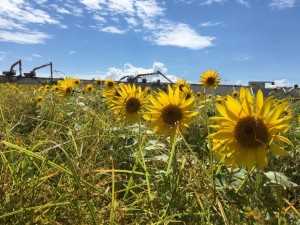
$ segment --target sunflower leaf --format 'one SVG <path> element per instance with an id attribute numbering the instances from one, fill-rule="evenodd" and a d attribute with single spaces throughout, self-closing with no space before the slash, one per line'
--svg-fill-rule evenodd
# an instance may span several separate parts
<path id="1" fill-rule="evenodd" d="M 299 185 L 289 180 L 289 178 L 282 173 L 273 171 L 269 171 L 269 172 L 264 173 L 267 178 L 268 178 L 270 182 L 268 183 L 277 184 L 283 186 L 285 188 L 296 187 L 300 186 Z"/>

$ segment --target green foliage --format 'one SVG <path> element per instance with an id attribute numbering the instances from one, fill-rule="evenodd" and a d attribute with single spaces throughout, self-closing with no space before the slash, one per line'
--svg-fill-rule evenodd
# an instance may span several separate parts
<path id="1" fill-rule="evenodd" d="M 144 122 L 133 125 L 126 125 L 116 120 L 106 108 L 101 95 L 101 90 L 97 90 L 92 94 L 75 93 L 71 96 L 61 97 L 50 92 L 44 93 L 42 102 L 37 103 L 34 98 L 40 94 L 34 86 L 0 85 L 0 224 L 8 225 L 13 224 L 62 224 L 67 225 L 110 224 L 259 224 L 300 224 L 300 173 L 300 156 L 299 147 L 300 127 L 296 119 L 289 135 L 294 144 L 288 151 L 288 155 L 281 158 L 273 157 L 265 171 L 236 169 L 227 168 L 214 158 L 208 147 L 207 138 L 207 115 L 197 118 L 186 133 L 177 137 L 174 152 L 174 161 L 168 161 L 173 142 L 168 138 L 158 136 L 151 131 Z M 300 108 L 296 102 L 293 109 L 298 113 Z M 170 174 L 166 173 L 168 162 L 170 166 Z M 212 107 L 209 112 L 214 112 Z"/>

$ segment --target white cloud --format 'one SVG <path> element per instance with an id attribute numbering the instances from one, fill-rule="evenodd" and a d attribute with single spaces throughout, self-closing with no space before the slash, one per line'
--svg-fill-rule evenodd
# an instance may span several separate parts
<path id="1" fill-rule="evenodd" d="M 208 22 L 204 22 L 199 25 L 202 27 L 209 27 L 218 26 L 224 24 L 222 22 L 218 22 L 206 21 Z"/>
<path id="2" fill-rule="evenodd" d="M 295 6 L 296 0 L 272 0 L 270 4 L 270 7 L 274 8 L 279 9 L 291 8 Z"/>
<path id="3" fill-rule="evenodd" d="M 274 88 L 287 87 L 291 86 L 291 83 L 286 79 L 281 79 L 277 80 L 274 80 L 274 83 L 276 84 L 272 85 L 268 83 L 266 84 L 266 88 Z"/>
<path id="4" fill-rule="evenodd" d="M 69 55 L 73 55 L 77 53 L 75 50 L 71 50 L 68 52 Z"/>
<path id="5" fill-rule="evenodd" d="M 95 24 L 90 24 L 87 27 L 104 32 L 116 34 L 123 34 L 129 31 L 138 32 L 144 36 L 144 40 L 148 40 L 155 44 L 162 46 L 168 46 L 183 47 L 191 49 L 200 49 L 212 46 L 212 42 L 216 38 L 208 36 L 203 36 L 187 24 L 170 21 L 166 18 L 164 6 L 165 2 L 154 0 L 63 0 L 55 0 L 51 1 L 47 0 L 0 0 L 0 30 L 2 34 L 7 33 L 7 37 L 2 36 L 0 41 L 5 41 L 26 44 L 30 44 L 43 43 L 50 35 L 40 31 L 40 26 L 35 28 L 32 32 L 32 25 L 37 24 L 42 25 L 53 24 L 66 30 L 69 27 L 61 23 L 65 16 L 82 16 L 84 11 L 95 20 Z M 208 23 L 202 26 L 212 26 L 218 24 Z M 23 37 L 30 37 L 28 41 Z M 219 0 L 209 0 L 212 1 L 221 1 Z M 15 33 L 15 37 L 11 34 Z"/>
<path id="6" fill-rule="evenodd" d="M 227 0 L 206 0 L 201 3 L 203 5 L 210 5 L 214 3 L 223 3 Z"/>
<path id="7" fill-rule="evenodd" d="M 101 31 L 109 33 L 120 34 L 122 34 L 126 32 L 125 30 L 122 30 L 116 27 L 112 26 L 108 26 L 103 28 L 102 27 Z"/>
<path id="8" fill-rule="evenodd" d="M 12 42 L 20 44 L 35 44 L 44 43 L 45 40 L 49 38 L 48 34 L 36 30 L 34 32 L 31 27 L 29 29 L 29 24 L 50 24 L 61 25 L 59 21 L 51 16 L 45 11 L 35 7 L 27 1 L 23 0 L 0 0 L 0 41 L 5 42 Z M 41 3 L 43 0 L 38 0 L 37 3 Z"/>
<path id="9" fill-rule="evenodd" d="M 31 55 L 33 56 L 31 57 L 37 58 L 41 58 L 43 57 L 39 54 L 35 53 Z"/>
<path id="10" fill-rule="evenodd" d="M 198 32 L 188 25 L 183 23 L 173 22 L 166 19 L 165 10 L 163 3 L 160 3 L 156 0 L 80 0 L 80 2 L 93 12 L 93 18 L 98 21 L 103 27 L 99 31 L 117 34 L 123 34 L 129 30 L 142 33 L 145 35 L 144 39 L 161 46 L 171 46 L 188 48 L 195 50 L 205 48 L 213 45 L 212 43 L 215 38 L 208 36 L 201 36 Z M 218 25 L 216 24 L 206 24 L 206 26 L 213 25 Z M 94 25 L 90 28 L 97 29 Z"/>
<path id="11" fill-rule="evenodd" d="M 134 0 L 108 0 L 107 3 L 108 8 L 113 12 L 121 14 L 133 14 L 135 10 L 134 7 Z"/>
<path id="12" fill-rule="evenodd" d="M 61 14 L 65 14 L 70 15 L 71 13 L 71 11 L 59 5 L 53 4 L 50 6 L 57 11 L 56 12 L 60 13 Z"/>
<path id="13" fill-rule="evenodd" d="M 137 67 L 129 63 L 125 64 L 123 68 L 112 67 L 107 69 L 106 75 L 100 77 L 108 79 L 119 80 L 123 77 L 129 75 L 135 75 L 143 73 L 150 73 L 154 72 L 159 71 L 166 75 L 168 78 L 174 82 L 179 78 L 175 75 L 171 75 L 167 74 L 168 70 L 166 66 L 163 63 L 159 62 L 154 62 L 151 68 L 149 68 Z M 166 80 L 160 76 L 152 76 L 147 78 L 148 81 L 155 81 L 159 79 L 163 82 L 167 82 L 167 80 Z"/>
<path id="14" fill-rule="evenodd" d="M 81 0 L 81 3 L 85 5 L 88 9 L 95 10 L 101 9 L 101 8 L 100 4 L 106 2 L 103 0 Z"/>
<path id="15" fill-rule="evenodd" d="M 230 2 L 235 1 L 237 3 L 246 7 L 250 7 L 250 5 L 249 0 L 177 0 L 178 2 L 187 3 L 185 4 L 190 4 L 196 2 L 200 2 L 200 5 L 204 5 L 205 6 L 215 4 L 223 4 L 227 2 Z"/>
<path id="16" fill-rule="evenodd" d="M 14 32 L 2 30 L 0 30 L 0 42 L 11 42 L 21 44 L 40 44 L 46 42 L 44 41 L 50 38 L 51 37 L 47 34 L 42 32 L 35 31 L 31 31 L 17 32 L 19 31 Z"/>
<path id="17" fill-rule="evenodd" d="M 5 29 L 9 30 L 16 29 L 25 29 L 25 28 L 22 24 L 18 24 L 12 20 L 11 19 L 1 18 L 0 16 L 0 29 Z"/>
<path id="18" fill-rule="evenodd" d="M 60 22 L 53 18 L 46 12 L 42 10 L 34 8 L 28 3 L 27 3 L 23 0 L 1 0 L 0 3 L 0 16 L 4 16 L 17 21 L 22 24 L 28 23 L 53 24 L 60 24 L 58 23 Z"/>
<path id="19" fill-rule="evenodd" d="M 201 49 L 209 47 L 213 45 L 213 40 L 215 40 L 215 37 L 209 36 L 203 36 L 198 33 L 187 25 L 182 23 L 176 24 L 168 23 L 170 24 L 165 24 L 162 29 L 158 32 L 155 32 L 153 36 L 152 41 L 158 45 L 165 46 L 173 46 L 192 49 L 194 50 Z"/>
<path id="20" fill-rule="evenodd" d="M 244 0 L 236 0 L 236 2 L 240 4 L 245 6 L 246 7 L 250 7 L 250 3 L 248 1 Z"/>
<path id="21" fill-rule="evenodd" d="M 97 21 L 102 22 L 106 22 L 106 19 L 102 16 L 96 14 L 96 15 L 93 16 L 93 18 Z"/>

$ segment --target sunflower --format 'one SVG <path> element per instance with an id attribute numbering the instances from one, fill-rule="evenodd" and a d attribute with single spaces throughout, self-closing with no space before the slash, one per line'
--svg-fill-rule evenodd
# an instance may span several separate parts
<path id="1" fill-rule="evenodd" d="M 77 86 L 80 84 L 80 80 L 78 79 L 73 79 L 74 85 L 78 85 Z"/>
<path id="2" fill-rule="evenodd" d="M 120 85 L 118 89 L 116 90 L 118 94 L 112 99 L 109 105 L 110 105 L 111 109 L 118 118 L 125 121 L 130 122 L 136 122 L 140 120 L 141 116 L 146 100 L 146 92 L 142 90 L 142 88 L 141 87 L 137 87 L 133 84 L 134 85 Z"/>
<path id="3" fill-rule="evenodd" d="M 148 107 L 147 111 L 144 116 L 145 120 L 149 121 L 152 126 L 156 132 L 167 135 L 174 135 L 178 130 L 183 131 L 189 124 L 192 118 L 199 114 L 193 110 L 194 98 L 193 96 L 187 99 L 182 96 L 180 92 L 179 88 L 173 88 L 169 85 L 167 92 L 160 91 L 154 96 L 150 96 L 149 100 L 151 104 Z"/>
<path id="4" fill-rule="evenodd" d="M 115 87 L 116 83 L 112 80 L 105 80 L 104 84 L 105 82 L 105 89 L 113 89 Z"/>
<path id="5" fill-rule="evenodd" d="M 94 88 L 95 87 L 91 84 L 89 84 L 85 86 L 83 92 L 85 93 L 89 93 L 93 92 Z"/>
<path id="6" fill-rule="evenodd" d="M 56 85 L 52 87 L 52 90 L 56 92 L 58 92 L 60 89 L 58 85 Z"/>
<path id="7" fill-rule="evenodd" d="M 177 80 L 175 84 L 175 88 L 177 88 L 178 87 L 180 91 L 184 91 L 184 89 L 190 88 L 190 86 L 187 82 L 186 80 L 180 79 L 178 80 Z"/>
<path id="8" fill-rule="evenodd" d="M 65 77 L 64 80 L 60 80 L 58 81 L 58 85 L 63 85 L 67 84 L 73 88 L 76 86 L 78 86 L 80 84 L 80 80 L 78 79 L 77 79 L 70 77 Z"/>
<path id="9" fill-rule="evenodd" d="M 103 85 L 104 81 L 103 80 L 97 79 L 96 81 L 96 85 L 99 86 Z"/>
<path id="10" fill-rule="evenodd" d="M 267 165 L 267 155 L 269 151 L 278 155 L 284 155 L 285 151 L 282 146 L 282 143 L 292 144 L 286 137 L 282 136 L 290 127 L 291 116 L 282 117 L 283 112 L 287 109 L 286 103 L 282 104 L 275 104 L 275 99 L 271 97 L 265 99 L 261 90 L 259 90 L 256 96 L 250 93 L 249 89 L 241 88 L 239 98 L 236 99 L 229 95 L 224 103 L 215 105 L 220 116 L 213 117 L 211 120 L 215 123 L 210 127 L 216 130 L 209 136 L 209 138 L 213 146 L 212 150 L 229 165 L 234 167 L 239 166 L 244 166 L 249 169 L 255 166 L 262 168 Z"/>
<path id="11" fill-rule="evenodd" d="M 193 90 L 192 90 L 190 85 L 188 84 L 186 80 L 178 79 L 180 80 L 177 80 L 174 86 L 175 89 L 178 88 L 183 96 L 187 99 L 193 97 L 194 95 L 194 94 Z"/>
<path id="12" fill-rule="evenodd" d="M 280 118 L 292 117 L 295 115 L 293 115 L 294 113 L 291 107 L 289 107 L 289 102 L 286 100 L 282 100 L 278 101 L 278 104 L 281 105 L 282 109 L 283 107 L 284 109 L 281 115 L 280 114 Z"/>
<path id="13" fill-rule="evenodd" d="M 218 72 L 214 70 L 208 70 L 202 73 L 200 78 L 200 82 L 204 87 L 209 88 L 216 88 L 220 83 L 220 76 Z"/>
<path id="14" fill-rule="evenodd" d="M 67 78 L 63 80 L 61 80 L 59 81 L 57 86 L 60 93 L 64 94 L 66 97 L 66 95 L 70 95 L 73 91 L 76 86 L 76 82 L 75 84 L 74 79 Z"/>
<path id="15" fill-rule="evenodd" d="M 35 97 L 37 98 L 35 99 L 37 103 L 41 103 L 43 101 L 43 97 L 41 96 L 37 96 L 39 97 Z"/>
<path id="16" fill-rule="evenodd" d="M 120 92 L 119 94 L 120 88 L 120 87 L 124 85 L 125 84 L 118 84 L 120 85 L 114 84 L 114 86 L 110 88 L 105 88 L 103 91 L 103 95 L 106 99 L 107 102 L 110 102 L 115 99 L 113 98 L 120 97 Z"/>
<path id="17" fill-rule="evenodd" d="M 232 97 L 234 98 L 238 98 L 239 96 L 239 92 L 234 90 L 232 93 Z"/>

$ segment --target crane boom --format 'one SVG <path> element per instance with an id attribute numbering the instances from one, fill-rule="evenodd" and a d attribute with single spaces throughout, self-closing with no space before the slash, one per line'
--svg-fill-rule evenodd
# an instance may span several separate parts
<path id="1" fill-rule="evenodd" d="M 24 73 L 24 76 L 27 77 L 36 77 L 36 71 L 38 70 L 49 66 L 50 68 L 50 78 L 52 82 L 53 80 L 53 64 L 51 61 L 50 63 L 39 66 L 34 68 L 28 73 Z"/>
<path id="2" fill-rule="evenodd" d="M 22 62 L 23 61 L 19 60 L 18 61 L 11 65 L 10 70 L 8 71 L 3 71 L 3 75 L 8 76 L 14 76 L 16 75 L 16 71 L 14 69 L 18 64 L 19 68 L 19 76 L 22 76 Z"/>

